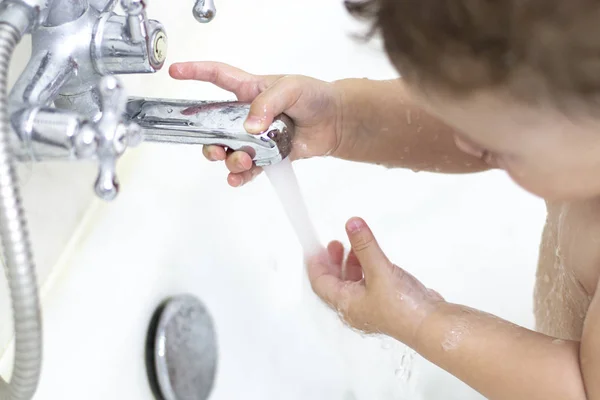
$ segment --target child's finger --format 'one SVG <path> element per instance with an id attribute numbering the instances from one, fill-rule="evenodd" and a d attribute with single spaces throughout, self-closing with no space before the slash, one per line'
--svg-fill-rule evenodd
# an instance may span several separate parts
<path id="1" fill-rule="evenodd" d="M 170 66 L 169 71 L 172 78 L 180 80 L 195 80 L 208 82 L 228 91 L 234 92 L 239 89 L 241 85 L 248 81 L 254 80 L 255 76 L 245 71 L 223 63 L 213 62 L 186 62 L 182 63 L 176 63 Z"/>
<path id="2" fill-rule="evenodd" d="M 276 80 L 279 76 L 258 76 L 226 64 L 217 62 L 186 62 L 172 64 L 169 70 L 170 75 L 175 79 L 182 80 L 197 80 L 211 83 L 225 90 L 235 93 L 240 101 L 252 101 L 259 93 Z"/>
<path id="3" fill-rule="evenodd" d="M 250 170 L 240 173 L 229 173 L 227 180 L 230 185 L 234 187 L 238 187 L 243 185 L 251 181 L 262 172 L 262 168 L 254 166 Z"/>
<path id="4" fill-rule="evenodd" d="M 250 111 L 244 125 L 246 130 L 250 133 L 258 134 L 267 130 L 275 117 L 285 112 L 295 104 L 297 103 L 302 94 L 303 90 L 302 85 L 298 84 L 297 80 L 286 77 L 282 77 L 266 90 L 257 96 L 252 103 Z"/>
<path id="5" fill-rule="evenodd" d="M 392 265 L 378 244 L 372 232 L 364 220 L 360 218 L 353 218 L 348 221 L 346 227 L 347 233 L 352 246 L 352 250 L 361 266 L 367 283 L 371 280 L 376 280 L 378 276 L 383 270 L 392 268 Z"/>
<path id="6" fill-rule="evenodd" d="M 243 185 L 243 178 L 240 174 L 236 174 L 230 173 L 227 178 L 227 181 L 230 186 L 235 187 L 239 187 Z"/>
<path id="7" fill-rule="evenodd" d="M 333 266 L 328 252 L 323 252 L 307 260 L 307 266 L 309 278 L 314 292 L 324 301 L 332 307 L 337 308 L 343 286 L 343 282 L 330 271 L 333 269 L 338 269 Z"/>
<path id="8" fill-rule="evenodd" d="M 358 259 L 353 251 L 351 251 L 348 256 L 346 260 L 345 269 L 345 279 L 349 281 L 357 282 L 363 279 L 363 273 L 362 268 Z"/>
<path id="9" fill-rule="evenodd" d="M 343 261 L 344 253 L 344 248 L 342 243 L 338 241 L 332 241 L 328 246 L 327 248 L 331 262 L 335 265 L 341 265 Z"/>
<path id="10" fill-rule="evenodd" d="M 203 154 L 208 160 L 213 161 L 222 161 L 226 159 L 226 153 L 225 149 L 219 146 L 204 146 L 203 149 Z"/>
<path id="11" fill-rule="evenodd" d="M 245 152 L 241 151 L 236 151 L 229 155 L 226 159 L 225 163 L 230 172 L 235 173 L 241 173 L 247 171 L 251 169 L 253 165 L 253 161 L 249 154 Z"/>

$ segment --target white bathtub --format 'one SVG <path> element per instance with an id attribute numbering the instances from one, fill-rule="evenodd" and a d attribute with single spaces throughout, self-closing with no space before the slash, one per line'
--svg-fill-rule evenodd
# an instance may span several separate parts
<path id="1" fill-rule="evenodd" d="M 313 314 L 301 292 L 302 260 L 300 247 L 265 177 L 242 189 L 227 188 L 224 167 L 203 161 L 199 148 L 146 145 L 130 153 L 121 165 L 122 194 L 112 204 L 95 204 L 84 219 L 62 262 L 53 271 L 44 297 L 45 355 L 42 380 L 36 399 L 151 399 L 144 363 L 144 342 L 150 316 L 161 301 L 172 294 L 192 293 L 204 302 L 215 320 L 220 354 L 216 384 L 211 399 L 304 400 L 477 399 L 481 397 L 449 375 L 417 357 L 412 365 L 401 357 L 408 354 L 401 345 L 387 339 L 360 336 L 342 327 L 333 315 Z M 544 217 L 544 205 L 519 189 L 500 172 L 464 176 L 437 176 L 329 160 L 310 160 L 295 165 L 312 216 L 323 240 L 344 239 L 343 224 L 351 215 L 363 216 L 372 226 L 390 257 L 451 301 L 468 304 L 526 326 L 532 326 L 531 296 L 540 230 Z M 329 80 L 352 76 L 378 78 L 394 77 L 394 71 L 376 49 L 355 43 L 349 36 L 351 25 L 340 4 L 318 1 L 224 0 L 212 25 L 198 26 L 191 17 L 191 3 L 173 5 L 154 0 L 148 14 L 163 21 L 171 37 L 170 61 L 205 59 L 225 61 L 257 73 L 301 73 Z M 232 98 L 228 94 L 206 85 L 170 81 L 165 71 L 155 76 L 127 78 L 131 94 L 194 98 Z M 2 362 L 6 371 L 12 354 L 6 354 Z M 408 366 L 413 373 L 408 383 L 406 377 Z"/>

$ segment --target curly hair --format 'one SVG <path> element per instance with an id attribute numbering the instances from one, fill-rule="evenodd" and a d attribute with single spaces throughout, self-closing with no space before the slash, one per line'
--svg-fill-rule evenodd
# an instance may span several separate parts
<path id="1" fill-rule="evenodd" d="M 504 87 L 520 99 L 539 102 L 544 97 L 559 101 L 568 98 L 597 102 L 600 97 L 600 0 L 353 0 L 345 0 L 346 7 L 353 16 L 372 21 L 374 27 L 368 34 L 381 33 L 386 51 L 403 78 L 423 86 L 440 89 L 453 95 L 466 95 L 477 90 Z"/>

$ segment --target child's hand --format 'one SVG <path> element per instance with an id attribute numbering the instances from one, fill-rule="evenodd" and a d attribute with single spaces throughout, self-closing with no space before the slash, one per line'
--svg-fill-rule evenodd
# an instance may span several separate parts
<path id="1" fill-rule="evenodd" d="M 354 218 L 347 223 L 346 228 L 351 244 L 352 249 L 343 268 L 344 249 L 340 242 L 331 242 L 326 251 L 310 259 L 308 263 L 308 273 L 313 288 L 319 297 L 336 310 L 348 324 L 357 329 L 370 333 L 382 333 L 395 337 L 414 349 L 418 330 L 422 323 L 444 300 L 438 293 L 428 289 L 411 275 L 390 262 L 379 246 L 370 229 L 362 219 Z"/>
<path id="2" fill-rule="evenodd" d="M 250 133 L 257 134 L 265 131 L 277 116 L 284 113 L 294 120 L 296 127 L 294 146 L 290 155 L 291 160 L 333 154 L 340 143 L 340 96 L 331 84 L 304 76 L 286 76 L 280 75 L 262 76 L 254 75 L 225 64 L 211 62 L 176 63 L 170 67 L 170 74 L 173 78 L 183 80 L 196 80 L 210 82 L 235 94 L 239 101 L 252 102 L 250 113 L 245 123 L 246 130 Z M 254 166 L 251 158 L 247 153 L 241 152 L 226 153 L 224 149 L 218 146 L 206 146 L 202 152 L 210 161 L 225 161 L 230 173 L 228 179 L 229 184 L 233 186 L 243 185 L 260 173 L 260 169 Z"/>

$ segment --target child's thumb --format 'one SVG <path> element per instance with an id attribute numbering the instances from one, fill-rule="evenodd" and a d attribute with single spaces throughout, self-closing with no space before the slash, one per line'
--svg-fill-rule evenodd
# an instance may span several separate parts
<path id="1" fill-rule="evenodd" d="M 255 134 L 261 133 L 268 129 L 271 124 L 276 117 L 284 113 L 298 102 L 302 94 L 302 87 L 294 77 L 282 77 L 271 86 L 256 97 L 252 103 L 248 116 L 244 124 L 245 129 L 250 133 Z"/>
<path id="2" fill-rule="evenodd" d="M 380 247 L 371 230 L 368 226 L 365 221 L 360 218 L 351 218 L 346 225 L 347 233 L 354 253 L 360 264 L 363 270 L 366 282 L 375 280 L 380 273 L 390 268 L 391 264 L 389 260 Z"/>

